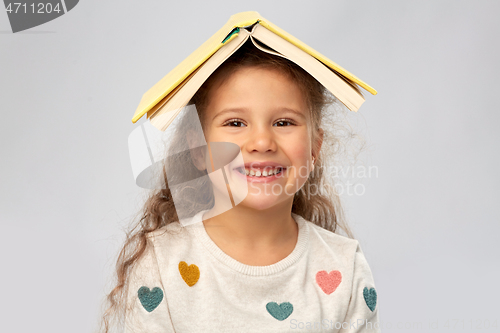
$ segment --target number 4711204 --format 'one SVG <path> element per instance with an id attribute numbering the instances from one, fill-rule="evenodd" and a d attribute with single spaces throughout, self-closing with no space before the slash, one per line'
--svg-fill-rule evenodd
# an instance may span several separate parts
<path id="1" fill-rule="evenodd" d="M 497 320 L 495 320 L 491 321 L 487 319 L 485 320 L 479 320 L 481 319 L 474 320 L 472 319 L 468 321 L 456 319 L 449 319 L 445 322 L 444 326 L 445 328 L 454 329 L 463 329 L 467 328 L 474 329 L 481 329 L 498 328 Z"/>
<path id="2" fill-rule="evenodd" d="M 51 3 L 37 3 L 36 6 L 32 2 L 29 6 L 25 3 L 8 3 L 6 10 L 9 14 L 14 13 L 14 14 L 29 13 L 39 14 L 50 13 L 55 12 L 60 13 L 61 10 L 58 2 L 54 7 Z"/>

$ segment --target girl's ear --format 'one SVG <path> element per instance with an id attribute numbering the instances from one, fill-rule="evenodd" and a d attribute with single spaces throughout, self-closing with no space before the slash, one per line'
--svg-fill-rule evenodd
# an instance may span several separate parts
<path id="1" fill-rule="evenodd" d="M 316 141 L 313 145 L 313 149 L 312 154 L 313 157 L 316 161 L 319 154 L 323 142 L 324 132 L 322 128 L 319 128 L 318 132 L 316 135 Z"/>
<path id="2" fill-rule="evenodd" d="M 199 171 L 206 170 L 205 160 L 206 146 L 202 145 L 200 146 L 198 138 L 195 132 L 191 129 L 189 129 L 186 134 L 186 138 L 190 151 L 191 158 L 193 163 Z"/>

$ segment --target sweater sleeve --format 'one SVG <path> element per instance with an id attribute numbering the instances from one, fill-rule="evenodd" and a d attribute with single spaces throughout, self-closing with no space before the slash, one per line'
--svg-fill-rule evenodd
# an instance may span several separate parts
<path id="1" fill-rule="evenodd" d="M 126 297 L 126 304 L 124 326 L 124 333 L 173 333 L 174 331 L 166 301 L 166 297 L 160 275 L 159 268 L 152 241 L 148 238 L 146 250 L 143 255 L 132 268 L 127 285 Z"/>
<path id="2" fill-rule="evenodd" d="M 377 294 L 371 270 L 358 242 L 354 260 L 354 267 L 351 297 L 345 319 L 342 328 L 338 333 L 357 333 L 366 332 L 377 333 L 381 332 L 378 315 Z"/>

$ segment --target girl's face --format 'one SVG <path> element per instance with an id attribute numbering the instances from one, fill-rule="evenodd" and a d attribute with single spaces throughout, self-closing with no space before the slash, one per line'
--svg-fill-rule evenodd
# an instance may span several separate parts
<path id="1" fill-rule="evenodd" d="M 240 204 L 259 210 L 266 209 L 288 200 L 290 207 L 294 195 L 306 181 L 311 170 L 312 151 L 310 117 L 305 98 L 297 85 L 287 77 L 275 70 L 253 67 L 247 67 L 237 71 L 219 87 L 210 92 L 205 118 L 205 138 L 207 142 L 231 142 L 239 145 L 247 171 L 261 172 L 275 170 L 277 165 L 287 168 L 279 174 L 269 177 L 255 177 L 243 175 L 233 168 L 238 165 L 231 165 L 228 177 L 231 184 L 231 177 L 240 177 L 234 183 L 242 182 L 248 184 L 248 194 Z"/>

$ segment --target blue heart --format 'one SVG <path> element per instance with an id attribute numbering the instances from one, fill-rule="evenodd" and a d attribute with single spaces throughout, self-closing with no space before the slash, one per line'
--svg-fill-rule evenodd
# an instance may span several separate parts
<path id="1" fill-rule="evenodd" d="M 138 291 L 138 296 L 142 305 L 148 312 L 152 312 L 161 302 L 163 298 L 163 292 L 160 288 L 156 287 L 151 290 L 147 287 L 146 286 L 142 286 Z"/>
<path id="2" fill-rule="evenodd" d="M 366 286 L 363 291 L 363 295 L 366 303 L 369 309 L 373 312 L 376 306 L 377 298 L 377 294 L 375 289 L 374 288 L 368 289 Z"/>
<path id="3" fill-rule="evenodd" d="M 266 306 L 267 311 L 275 318 L 281 321 L 287 319 L 293 311 L 293 306 L 292 304 L 288 302 L 284 302 L 279 305 L 275 302 L 268 302 Z"/>

